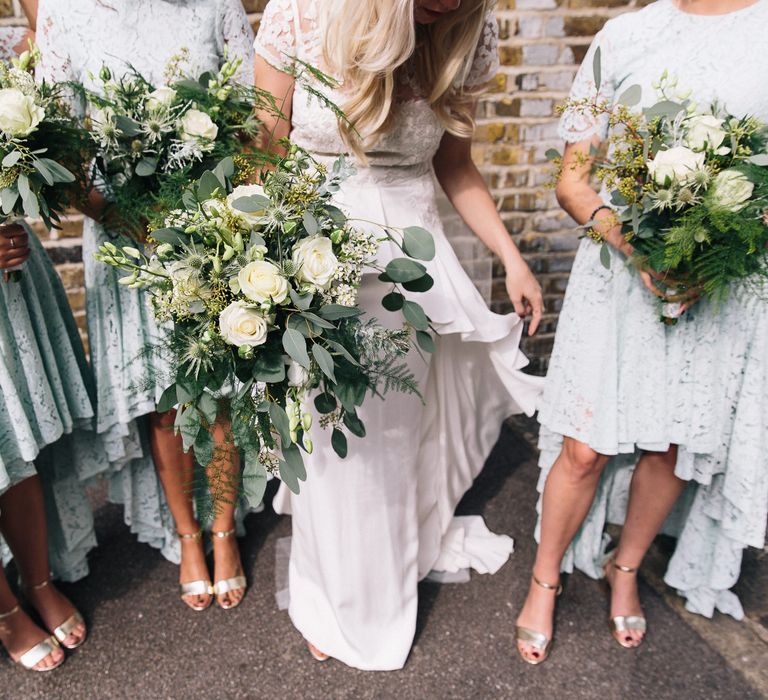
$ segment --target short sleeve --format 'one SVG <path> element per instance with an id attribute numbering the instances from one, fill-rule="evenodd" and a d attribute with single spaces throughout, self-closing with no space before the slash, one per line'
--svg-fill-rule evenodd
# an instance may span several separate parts
<path id="1" fill-rule="evenodd" d="M 222 55 L 226 49 L 229 58 L 238 58 L 242 61 L 235 79 L 240 83 L 248 85 L 253 84 L 253 47 L 254 35 L 241 0 L 220 0 L 220 34 L 219 38 Z"/>
<path id="2" fill-rule="evenodd" d="M 476 49 L 464 83 L 465 88 L 480 87 L 489 82 L 499 71 L 498 26 L 494 11 L 489 11 L 486 16 Z"/>
<path id="3" fill-rule="evenodd" d="M 595 37 L 575 77 L 570 93 L 569 102 L 577 102 L 583 100 L 613 101 L 615 89 L 614 71 L 612 69 L 612 42 L 610 38 L 610 28 L 606 25 Z M 558 134 L 566 143 L 574 143 L 591 139 L 595 134 L 601 139 L 607 138 L 608 126 L 608 115 L 595 116 L 587 109 L 581 109 L 577 106 L 569 105 L 563 112 L 558 127 Z M 595 58 L 599 48 L 600 86 L 595 83 Z"/>
<path id="4" fill-rule="evenodd" d="M 14 47 L 23 41 L 28 31 L 27 27 L 13 27 L 8 26 L 4 27 L 0 27 L 0 60 L 8 61 L 17 56 Z"/>
<path id="5" fill-rule="evenodd" d="M 287 72 L 293 64 L 293 60 L 297 54 L 296 25 L 297 20 L 294 0 L 270 0 L 265 8 L 254 45 L 255 53 L 263 58 L 271 65 L 279 70 Z"/>
<path id="6" fill-rule="evenodd" d="M 41 59 L 36 69 L 36 77 L 52 83 L 80 79 L 74 66 L 70 39 L 75 35 L 67 30 L 64 13 L 54 7 L 59 4 L 53 0 L 41 0 L 38 11 L 36 42 L 41 54 Z"/>

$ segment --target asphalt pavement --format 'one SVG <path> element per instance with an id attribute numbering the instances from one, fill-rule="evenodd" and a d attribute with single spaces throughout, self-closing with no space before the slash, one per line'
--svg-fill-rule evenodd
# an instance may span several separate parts
<path id="1" fill-rule="evenodd" d="M 514 650 L 514 620 L 526 590 L 534 549 L 536 463 L 530 422 L 503 427 L 500 440 L 480 478 L 459 508 L 464 513 L 483 513 L 491 530 L 514 536 L 517 551 L 495 576 L 474 575 L 466 584 L 421 584 L 417 639 L 404 671 L 383 673 L 359 672 L 334 661 L 315 663 L 289 619 L 275 604 L 275 542 L 290 534 L 290 520 L 267 509 L 246 519 L 248 536 L 240 542 L 251 589 L 240 607 L 230 612 L 212 608 L 202 614 L 190 612 L 177 598 L 177 569 L 149 547 L 135 541 L 123 523 L 120 508 L 103 504 L 96 513 L 100 547 L 91 554 L 91 575 L 77 584 L 61 586 L 83 612 L 91 628 L 90 640 L 53 674 L 31 674 L 12 667 L 7 657 L 0 658 L 0 697 L 12 700 L 98 698 L 281 698 L 394 698 L 398 700 L 448 698 L 594 699 L 649 698 L 656 700 L 749 700 L 768 697 L 768 637 L 760 637 L 761 608 L 743 624 L 717 616 L 713 622 L 682 613 L 679 599 L 661 584 L 651 565 L 641 579 L 641 593 L 650 628 L 647 640 L 638 651 L 623 650 L 611 639 L 606 622 L 608 604 L 599 584 L 578 573 L 569 577 L 557 612 L 555 644 L 549 662 L 536 668 L 521 663 Z M 747 580 L 739 584 L 758 608 L 768 587 L 765 563 L 753 556 L 748 562 Z M 654 553 L 657 567 L 665 556 L 661 546 Z"/>

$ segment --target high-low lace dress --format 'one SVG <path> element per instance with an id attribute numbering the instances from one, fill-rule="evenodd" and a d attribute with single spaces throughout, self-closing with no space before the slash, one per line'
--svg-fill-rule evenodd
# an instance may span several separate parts
<path id="1" fill-rule="evenodd" d="M 659 322 L 659 306 L 620 254 L 612 250 L 610 271 L 601 266 L 598 246 L 584 238 L 577 253 L 560 318 L 540 414 L 541 490 L 566 434 L 614 457 L 607 466 L 591 511 L 564 560 L 565 572 L 576 567 L 594 577 L 601 576 L 600 563 L 606 542 L 605 522 L 623 523 L 636 450 L 666 450 L 670 444 L 680 445 L 675 473 L 691 482 L 663 530 L 679 537 L 665 581 L 686 597 L 688 609 L 711 617 L 715 607 L 740 618 L 742 609 L 731 589 L 738 578 L 744 546 L 764 547 L 768 501 L 768 303 L 745 286 L 734 286 L 727 302 L 720 309 L 705 301 L 697 303 L 671 328 Z M 643 10 L 611 19 L 597 36 L 575 80 L 571 95 L 578 100 L 595 95 L 592 64 L 596 46 L 602 50 L 602 96 L 611 101 L 632 84 L 641 84 L 645 107 L 659 99 L 652 85 L 666 70 L 678 80 L 677 91 L 690 90 L 701 109 L 716 101 L 734 115 L 750 114 L 768 122 L 768 33 L 768 1 L 762 0 L 744 9 L 720 16 L 692 15 L 679 10 L 671 0 L 659 0 Z M 559 125 L 561 136 L 570 143 L 606 135 L 606 123 L 568 110 Z"/>
<path id="2" fill-rule="evenodd" d="M 388 395 L 384 401 L 369 399 L 360 412 L 368 434 L 362 441 L 351 437 L 347 459 L 339 460 L 331 448 L 329 432 L 320 431 L 314 453 L 307 460 L 308 477 L 300 495 L 291 498 L 284 488 L 277 498 L 277 509 L 293 512 L 293 536 L 289 569 L 290 615 L 298 630 L 318 648 L 349 665 L 372 671 L 402 668 L 412 644 L 417 612 L 417 582 L 433 568 L 452 570 L 470 565 L 484 572 L 497 570 L 512 551 L 510 538 L 495 536 L 484 527 L 480 518 L 453 521 L 454 508 L 481 469 L 507 415 L 534 410 L 541 380 L 520 372 L 526 361 L 518 348 L 523 322 L 516 316 L 491 313 L 463 269 L 446 238 L 437 211 L 431 161 L 445 132 L 426 102 L 415 94 L 411 99 L 399 101 L 393 129 L 378 141 L 367 166 L 343 185 L 337 201 L 351 216 L 397 227 L 420 225 L 433 232 L 438 254 L 427 267 L 436 284 L 428 293 L 413 295 L 429 315 L 437 331 L 437 352 L 423 359 L 412 352 L 409 362 L 421 385 L 425 402 L 414 396 Z M 322 67 L 315 2 L 272 0 L 266 8 L 255 50 L 277 69 L 286 69 L 293 56 Z M 345 152 L 334 114 L 309 96 L 298 83 L 293 94 L 291 140 L 325 164 Z M 466 84 L 481 85 L 497 71 L 496 21 L 488 16 Z M 365 277 L 360 299 L 362 306 L 386 324 L 403 325 L 402 315 L 386 313 L 379 302 L 386 290 L 372 275 Z M 378 255 L 382 264 L 400 253 L 392 244 L 382 244 Z"/>
<path id="3" fill-rule="evenodd" d="M 174 527 L 150 453 L 142 417 L 155 410 L 156 400 L 168 382 L 167 372 L 159 371 L 153 356 L 143 351 L 156 339 L 157 329 L 144 292 L 123 287 L 116 282 L 123 274 L 93 259 L 93 253 L 110 235 L 98 224 L 86 217 L 83 235 L 87 317 L 91 357 L 97 388 L 97 428 L 110 451 L 113 473 L 110 485 L 110 498 L 125 505 L 125 519 L 139 539 L 157 548 L 171 561 L 178 561 L 180 554 Z M 92 90 L 100 90 L 99 71 L 106 64 L 116 77 L 125 73 L 130 63 L 149 80 L 161 85 L 168 61 L 185 50 L 187 59 L 181 68 L 193 75 L 219 66 L 227 49 L 230 57 L 244 59 L 237 80 L 252 83 L 252 32 L 240 0 L 41 0 L 38 19 L 38 41 L 43 58 L 39 73 L 49 80 L 77 80 Z"/>
<path id="4" fill-rule="evenodd" d="M 88 574 L 87 553 L 96 544 L 92 514 L 84 483 L 108 467 L 106 456 L 94 431 L 94 387 L 77 328 L 61 283 L 45 251 L 32 230 L 28 228 L 30 256 L 23 267 L 21 282 L 6 282 L 0 277 L 0 495 L 30 476 L 39 473 L 44 493 L 51 567 L 55 576 L 65 581 L 74 581 Z M 0 29 L 0 61 L 13 57 L 12 48 L 24 37 L 25 28 Z M 4 564 L 12 555 L 0 538 L 0 558 Z"/>

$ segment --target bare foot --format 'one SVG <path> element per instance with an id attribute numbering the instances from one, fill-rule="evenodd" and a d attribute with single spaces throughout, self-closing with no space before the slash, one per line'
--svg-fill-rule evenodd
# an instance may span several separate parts
<path id="1" fill-rule="evenodd" d="M 213 536 L 215 571 L 215 581 L 219 582 L 243 575 L 238 542 L 235 533 L 225 537 Z M 233 607 L 241 601 L 245 593 L 245 588 L 237 588 L 218 595 L 218 601 L 221 606 L 227 608 Z"/>
<path id="2" fill-rule="evenodd" d="M 536 584 L 531 580 L 527 598 L 517 619 L 516 624 L 542 634 L 551 641 L 553 633 L 553 621 L 556 599 L 556 591 L 548 589 Z M 530 642 L 518 641 L 517 646 L 524 658 L 533 662 L 541 661 L 543 651 L 533 646 Z"/>
<path id="3" fill-rule="evenodd" d="M 644 615 L 639 598 L 637 582 L 637 572 L 625 572 L 617 569 L 612 564 L 606 568 L 606 575 L 611 591 L 611 597 L 610 614 L 611 618 L 618 616 L 636 616 L 643 617 Z M 645 635 L 644 631 L 636 630 L 626 630 L 615 634 L 621 637 L 620 641 L 633 648 L 639 646 Z"/>
<path id="4" fill-rule="evenodd" d="M 49 582 L 46 586 L 25 588 L 26 597 L 41 617 L 45 625 L 51 632 L 65 622 L 77 612 L 75 607 L 55 586 L 53 582 Z M 77 646 L 86 638 L 86 627 L 84 622 L 77 625 L 71 633 L 61 642 L 64 647 L 73 648 Z"/>
<path id="5" fill-rule="evenodd" d="M 202 538 L 197 539 L 180 537 L 181 547 L 181 559 L 179 579 L 180 583 L 187 583 L 195 581 L 209 581 L 210 577 L 204 551 Z M 185 595 L 181 599 L 190 607 L 194 609 L 204 609 L 212 603 L 212 595 L 209 593 Z"/>
<path id="6" fill-rule="evenodd" d="M 21 657 L 39 643 L 48 638 L 50 634 L 38 627 L 24 611 L 20 611 L 0 621 L 0 641 L 14 661 L 18 662 Z M 64 651 L 58 647 L 33 667 L 37 670 L 41 670 L 53 668 L 61 664 L 64 659 Z"/>

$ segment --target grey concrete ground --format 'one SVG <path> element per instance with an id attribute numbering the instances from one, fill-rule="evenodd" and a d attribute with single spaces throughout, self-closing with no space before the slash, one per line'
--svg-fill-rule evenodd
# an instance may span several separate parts
<path id="1" fill-rule="evenodd" d="M 598 584 L 577 573 L 569 578 L 558 610 L 555 648 L 544 666 L 530 667 L 516 659 L 512 625 L 524 595 L 532 557 L 536 467 L 527 423 L 505 428 L 488 466 L 460 508 L 466 513 L 483 513 L 492 529 L 516 537 L 517 550 L 510 561 L 495 577 L 475 575 L 467 585 L 422 584 L 418 637 L 405 670 L 394 673 L 361 673 L 332 660 L 322 665 L 312 660 L 287 617 L 274 603 L 274 557 L 276 540 L 290 533 L 290 521 L 266 511 L 247 520 L 249 536 L 241 543 L 251 588 L 241 608 L 228 612 L 212 609 L 200 615 L 187 610 L 176 597 L 177 569 L 148 547 L 133 541 L 114 505 L 98 509 L 99 548 L 92 556 L 92 574 L 81 583 L 64 587 L 90 623 L 91 639 L 55 673 L 41 676 L 14 669 L 6 658 L 0 660 L 0 697 L 16 700 L 38 698 L 389 698 L 401 700 L 429 698 L 577 698 L 609 700 L 616 698 L 744 700 L 766 697 L 768 640 L 758 637 L 768 579 L 764 561 L 749 559 L 744 587 L 752 619 L 746 624 L 732 623 L 720 617 L 711 622 L 697 618 L 692 627 L 674 596 L 660 584 L 652 563 L 642 580 L 642 593 L 650 629 L 648 640 L 638 651 L 621 650 L 610 638 L 606 623 L 606 599 Z M 654 554 L 657 568 L 665 554 L 658 548 Z"/>

